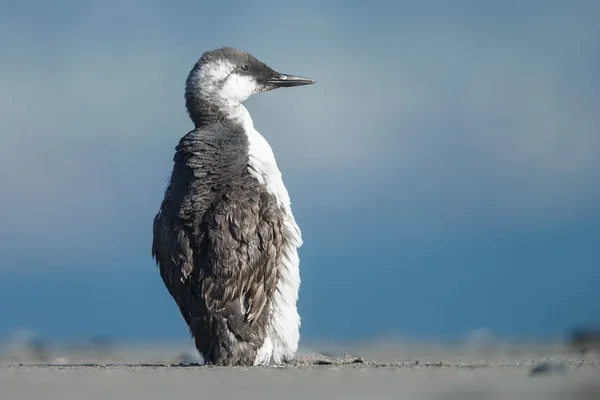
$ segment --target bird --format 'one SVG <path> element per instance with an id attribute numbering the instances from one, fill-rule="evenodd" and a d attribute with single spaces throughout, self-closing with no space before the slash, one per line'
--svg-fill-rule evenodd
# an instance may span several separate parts
<path id="1" fill-rule="evenodd" d="M 163 282 L 179 309 L 194 341 L 195 346 L 207 365 L 224 366 L 255 366 L 280 365 L 293 360 L 299 345 L 301 320 L 297 308 L 300 283 L 299 257 L 298 250 L 303 244 L 302 234 L 292 212 L 290 198 L 270 145 L 256 129 L 248 111 L 242 103 L 252 95 L 281 88 L 315 84 L 313 79 L 278 72 L 249 53 L 232 47 L 222 47 L 203 53 L 188 74 L 185 84 L 185 105 L 194 128 L 182 137 L 175 148 L 172 172 L 159 209 L 153 220 L 152 254 Z"/>

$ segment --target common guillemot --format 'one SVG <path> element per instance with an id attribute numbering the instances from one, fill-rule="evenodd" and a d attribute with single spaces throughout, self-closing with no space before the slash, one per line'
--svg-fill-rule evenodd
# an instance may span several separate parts
<path id="1" fill-rule="evenodd" d="M 293 358 L 298 348 L 300 319 L 296 306 L 300 282 L 298 249 L 302 244 L 301 232 L 292 214 L 289 196 L 270 145 L 254 127 L 251 116 L 241 103 L 253 94 L 278 88 L 314 84 L 311 79 L 279 73 L 247 52 L 225 47 L 204 53 L 189 73 L 185 89 L 186 108 L 195 128 L 184 136 L 177 145 L 171 177 L 159 210 L 153 221 L 152 257 L 156 260 L 163 282 L 174 299 L 195 341 L 195 346 L 208 365 L 255 365 L 280 364 Z"/>

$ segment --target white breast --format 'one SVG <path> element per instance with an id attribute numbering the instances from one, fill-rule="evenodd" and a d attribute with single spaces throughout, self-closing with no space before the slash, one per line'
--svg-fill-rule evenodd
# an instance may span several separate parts
<path id="1" fill-rule="evenodd" d="M 268 335 L 255 360 L 255 365 L 264 365 L 270 362 L 278 364 L 287 359 L 291 359 L 297 350 L 299 341 L 300 318 L 296 306 L 300 282 L 298 249 L 302 244 L 301 232 L 292 214 L 289 195 L 282 179 L 282 175 L 278 167 L 271 147 L 262 135 L 255 130 L 251 117 L 244 106 L 244 127 L 249 143 L 249 165 L 250 171 L 267 189 L 276 199 L 284 214 L 284 241 L 281 270 L 281 276 L 271 304 L 271 315 L 268 328 Z"/>

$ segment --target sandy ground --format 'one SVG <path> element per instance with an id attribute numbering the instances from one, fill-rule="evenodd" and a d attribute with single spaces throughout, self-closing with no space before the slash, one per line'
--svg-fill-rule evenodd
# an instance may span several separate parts
<path id="1" fill-rule="evenodd" d="M 594 352 L 583 355 L 570 349 L 557 346 L 498 346 L 490 348 L 428 346 L 416 347 L 393 343 L 364 346 L 315 346 L 302 349 L 296 362 L 286 367 L 242 368 L 207 367 L 191 363 L 193 354 L 183 357 L 180 348 L 119 348 L 100 352 L 92 350 L 55 351 L 52 360 L 40 363 L 30 357 L 5 354 L 0 360 L 0 399 L 156 399 L 217 397 L 221 399 L 245 398 L 330 399 L 570 399 L 600 399 L 600 354 Z M 328 356 L 311 356 L 314 352 L 329 353 Z M 341 357 L 346 352 L 354 356 Z"/>

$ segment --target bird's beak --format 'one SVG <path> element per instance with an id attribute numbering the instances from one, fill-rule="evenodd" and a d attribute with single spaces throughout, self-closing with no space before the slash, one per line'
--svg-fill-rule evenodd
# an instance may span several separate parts
<path id="1" fill-rule="evenodd" d="M 268 83 L 276 87 L 290 87 L 306 85 L 317 83 L 313 80 L 308 78 L 297 76 L 277 73 L 275 77 L 267 80 L 267 84 Z"/>

